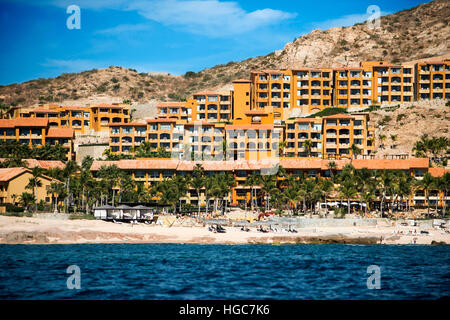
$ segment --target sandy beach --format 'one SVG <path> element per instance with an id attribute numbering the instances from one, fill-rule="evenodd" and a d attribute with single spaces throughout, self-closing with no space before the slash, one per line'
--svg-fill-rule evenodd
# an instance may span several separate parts
<path id="1" fill-rule="evenodd" d="M 0 216 L 0 243 L 5 244 L 70 244 L 93 243 L 184 243 L 207 244 L 250 244 L 254 243 L 269 244 L 298 243 L 343 243 L 366 244 L 450 244 L 450 234 L 442 230 L 433 228 L 423 229 L 425 228 L 398 225 L 394 226 L 387 225 L 342 227 L 322 227 L 298 229 L 298 233 L 280 232 L 262 233 L 251 227 L 249 232 L 245 232 L 236 227 L 226 227 L 226 233 L 213 233 L 206 227 L 194 227 L 150 225 L 143 224 L 135 225 L 126 223 L 118 224 L 97 220 L 66 220 Z M 427 230 L 428 234 L 420 233 Z"/>

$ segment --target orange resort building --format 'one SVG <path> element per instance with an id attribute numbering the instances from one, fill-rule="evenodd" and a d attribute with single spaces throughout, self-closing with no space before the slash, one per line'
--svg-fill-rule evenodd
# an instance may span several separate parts
<path id="1" fill-rule="evenodd" d="M 330 167 L 331 160 L 319 159 L 297 159 L 281 158 L 276 160 L 258 160 L 218 161 L 188 161 L 169 159 L 150 159 L 107 161 L 94 161 L 91 170 L 95 176 L 101 167 L 115 165 L 133 178 L 136 182 L 144 187 L 150 188 L 160 181 L 180 175 L 191 174 L 198 163 L 202 166 L 206 175 L 221 174 L 227 173 L 233 175 L 236 181 L 235 185 L 225 199 L 235 205 L 245 205 L 250 203 L 251 186 L 246 181 L 254 174 L 276 174 L 280 166 L 285 170 L 288 175 L 296 174 L 311 178 L 320 177 L 326 178 L 338 173 L 347 164 L 353 165 L 357 170 L 365 168 L 372 170 L 401 170 L 420 180 L 428 172 L 434 176 L 443 176 L 445 169 L 435 168 L 429 168 L 429 159 L 425 158 L 382 160 L 365 160 L 361 159 L 347 160 L 335 160 L 335 168 Z M 204 205 L 206 201 L 204 189 L 200 195 L 200 200 L 195 190 L 188 190 L 185 197 L 180 200 L 184 203 Z M 423 190 L 417 189 L 411 197 L 411 205 L 426 205 L 426 195 Z M 442 195 L 432 191 L 428 196 L 431 203 L 435 204 L 437 200 L 441 206 L 443 199 Z M 257 191 L 258 198 L 262 199 L 263 194 L 260 186 L 253 186 Z M 278 177 L 278 182 L 286 178 Z"/>
<path id="2" fill-rule="evenodd" d="M 18 118 L 16 119 L 0 119 L 0 141 L 17 141 L 27 145 L 30 147 L 40 147 L 46 144 L 53 145 L 60 144 L 67 152 L 67 159 L 72 161 L 75 157 L 74 152 L 74 145 L 73 141 L 75 136 L 73 128 L 64 128 L 50 127 L 48 118 Z"/>
<path id="3" fill-rule="evenodd" d="M 152 152 L 162 148 L 171 154 L 173 159 L 210 160 L 221 160 L 225 157 L 229 160 L 260 160 L 282 156 L 289 157 L 307 157 L 332 159 L 351 158 L 360 155 L 372 155 L 375 147 L 375 140 L 374 127 L 370 122 L 368 113 L 341 114 L 325 117 L 288 119 L 284 124 L 274 124 L 274 114 L 269 107 L 267 111 L 261 110 L 249 110 L 243 113 L 230 124 L 197 121 L 189 122 L 185 120 L 162 118 L 148 120 L 144 123 L 119 123 L 110 125 L 109 149 L 113 154 L 128 153 L 134 153 L 143 142 L 148 142 L 147 146 Z"/>
<path id="4" fill-rule="evenodd" d="M 29 193 L 33 193 L 31 189 L 27 188 L 30 180 L 33 176 L 31 170 L 26 168 L 19 167 L 17 168 L 0 168 L 0 212 L 6 212 L 5 204 L 9 203 L 12 204 L 17 204 L 20 200 L 21 195 L 25 192 Z M 47 204 L 51 204 L 53 196 L 47 191 L 52 182 L 60 182 L 52 178 L 44 175 L 39 178 L 41 185 L 36 188 L 35 199 L 36 197 L 37 202 L 43 201 Z"/>
<path id="5" fill-rule="evenodd" d="M 435 99 L 450 99 L 450 60 L 443 60 L 445 61 L 429 62 L 420 62 L 415 65 L 415 80 L 416 86 L 415 95 L 417 100 L 428 99 L 432 100 Z"/>
<path id="6" fill-rule="evenodd" d="M 337 68 L 333 70 L 334 74 L 334 106 L 346 108 L 349 107 L 368 107 L 371 105 L 392 104 L 397 103 L 412 102 L 414 89 L 413 85 L 414 81 L 413 67 L 409 66 L 396 65 L 390 64 L 384 61 L 361 62 L 360 68 Z"/>
<path id="7" fill-rule="evenodd" d="M 129 104 L 98 104 L 84 107 L 74 106 L 46 105 L 35 108 L 17 108 L 13 110 L 13 118 L 39 118 L 48 119 L 49 127 L 54 128 L 69 128 L 73 129 L 76 135 L 89 134 L 93 132 L 109 132 L 109 124 L 114 123 L 128 123 L 130 118 Z"/>
<path id="8" fill-rule="evenodd" d="M 348 108 L 355 108 L 360 111 L 372 105 L 384 105 L 405 103 L 414 101 L 415 75 L 415 66 L 391 64 L 385 61 L 365 61 L 360 63 L 360 67 L 342 68 L 302 68 L 283 70 L 265 70 L 251 72 L 250 79 L 240 79 L 233 81 L 233 90 L 229 92 L 218 92 L 208 91 L 195 93 L 192 97 L 185 102 L 165 102 L 158 105 L 158 118 L 165 118 L 190 121 L 221 122 L 228 122 L 245 117 L 245 113 L 249 111 L 273 112 L 273 122 L 277 125 L 288 119 L 302 117 L 333 107 Z M 441 75 L 437 79 L 445 78 L 445 71 L 441 71 Z"/>

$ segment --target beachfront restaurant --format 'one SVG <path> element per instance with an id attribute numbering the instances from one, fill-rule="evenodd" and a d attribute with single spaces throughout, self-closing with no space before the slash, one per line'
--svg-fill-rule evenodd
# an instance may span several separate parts
<path id="1" fill-rule="evenodd" d="M 148 221 L 153 219 L 153 211 L 151 208 L 141 205 L 133 207 L 126 205 L 121 205 L 116 207 L 109 205 L 105 205 L 98 207 L 94 207 L 94 217 L 100 220 L 128 221 L 140 220 L 144 220 Z"/>

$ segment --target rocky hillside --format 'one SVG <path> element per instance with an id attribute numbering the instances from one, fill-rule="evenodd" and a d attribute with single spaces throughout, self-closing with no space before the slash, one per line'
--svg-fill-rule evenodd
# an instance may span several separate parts
<path id="1" fill-rule="evenodd" d="M 413 102 L 395 106 L 391 106 L 381 109 L 376 110 L 370 113 L 370 118 L 373 122 L 375 126 L 377 158 L 383 158 L 384 155 L 395 155 L 407 153 L 412 155 L 411 151 L 416 141 L 420 140 L 422 135 L 426 134 L 430 137 L 450 137 L 450 106 L 446 106 L 446 101 L 438 99 L 432 101 L 426 100 Z"/>
<path id="2" fill-rule="evenodd" d="M 324 66 L 357 66 L 361 60 L 377 60 L 381 59 L 397 63 L 440 55 L 448 53 L 450 49 L 450 0 L 436 0 L 431 2 L 381 18 L 379 28 L 369 28 L 366 23 L 359 24 L 349 27 L 337 27 L 325 31 L 315 30 L 309 34 L 301 37 L 286 45 L 283 50 L 276 52 L 276 56 L 283 67 L 292 67 L 307 66 L 311 67 Z"/>
<path id="3" fill-rule="evenodd" d="M 267 68 L 285 68 L 305 66 L 311 67 L 330 66 L 356 66 L 361 60 L 376 59 L 383 59 L 394 62 L 402 62 L 444 54 L 450 52 L 450 0 L 436 0 L 431 2 L 381 18 L 381 28 L 370 30 L 365 23 L 345 28 L 333 28 L 325 31 L 317 30 L 298 38 L 293 42 L 286 45 L 284 49 L 267 55 L 248 59 L 240 62 L 232 62 L 203 70 L 197 73 L 189 72 L 182 76 L 164 75 L 154 75 L 120 67 L 110 67 L 106 69 L 96 69 L 79 73 L 67 73 L 55 78 L 34 80 L 19 84 L 0 86 L 0 103 L 24 106 L 42 103 L 77 103 L 101 101 L 119 101 L 127 99 L 140 104 L 153 104 L 157 101 L 165 101 L 186 99 L 193 92 L 203 89 L 215 89 L 229 86 L 233 79 L 249 77 L 249 71 Z"/>

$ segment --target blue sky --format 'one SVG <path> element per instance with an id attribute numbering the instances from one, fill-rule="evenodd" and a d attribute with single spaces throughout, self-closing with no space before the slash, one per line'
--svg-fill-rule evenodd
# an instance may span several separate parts
<path id="1" fill-rule="evenodd" d="M 232 1 L 214 0 L 58 0 L 0 0 L 0 34 L 2 46 L 0 53 L 0 85 L 16 83 L 33 79 L 54 77 L 64 72 L 78 72 L 94 68 L 104 68 L 113 65 L 136 69 L 140 72 L 169 72 L 173 74 L 183 74 L 188 71 L 196 71 L 216 65 L 262 55 L 281 49 L 285 43 L 318 28 L 325 30 L 331 27 L 352 25 L 368 19 L 367 7 L 377 4 L 383 15 L 412 7 L 427 1 L 413 0 L 356 0 L 340 1 L 332 0 L 310 1 L 236 0 Z M 81 12 L 81 29 L 68 30 L 66 22 L 70 15 L 65 10 L 72 4 L 79 5 Z"/>

